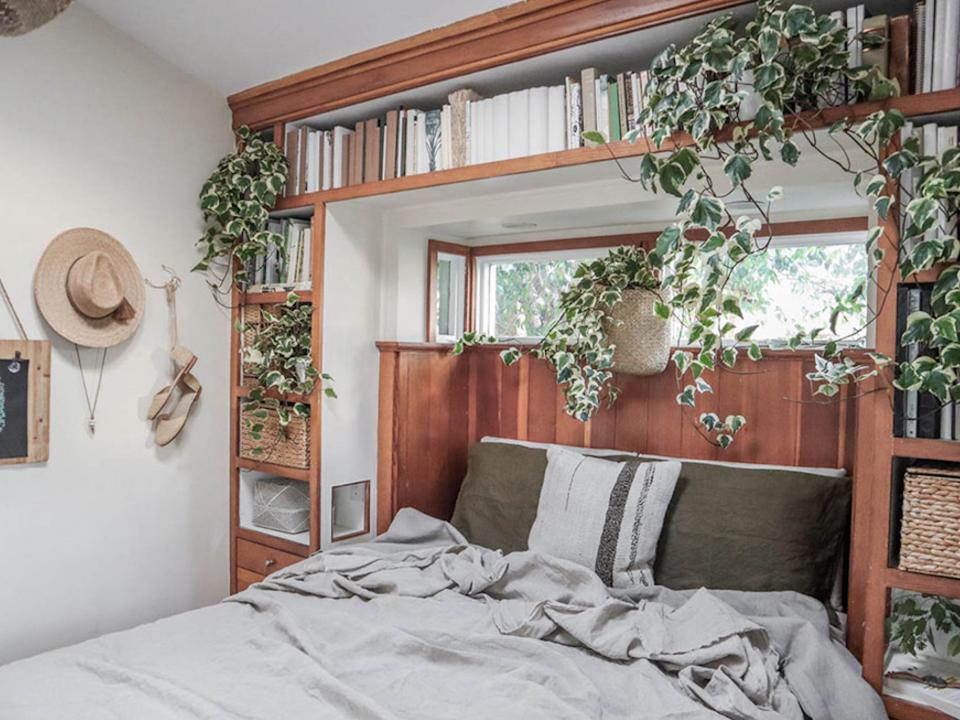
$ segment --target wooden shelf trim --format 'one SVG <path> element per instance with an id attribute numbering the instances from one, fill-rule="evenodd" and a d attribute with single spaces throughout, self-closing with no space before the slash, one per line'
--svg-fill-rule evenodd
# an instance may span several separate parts
<path id="1" fill-rule="evenodd" d="M 901 457 L 915 458 L 928 460 L 952 462 L 960 462 L 960 441 L 956 441 L 921 438 L 894 438 L 894 455 Z"/>
<path id="2" fill-rule="evenodd" d="M 304 117 L 567 48 L 688 17 L 745 4 L 746 0 L 661 0 L 657 2 L 638 2 L 634 0 L 526 0 L 352 55 L 233 94 L 228 99 L 235 126 L 246 124 L 255 128 Z"/>
<path id="3" fill-rule="evenodd" d="M 250 293 L 240 294 L 240 300 L 242 304 L 253 305 L 280 304 L 286 302 L 290 292 L 294 292 L 298 297 L 301 302 L 313 302 L 313 292 L 310 290 L 295 290 L 290 291 Z"/>
<path id="4" fill-rule="evenodd" d="M 916 704 L 905 700 L 887 695 L 882 695 L 883 699 L 888 715 L 896 720 L 951 720 L 951 716 L 935 708 L 928 706 Z"/>
<path id="5" fill-rule="evenodd" d="M 889 568 L 886 574 L 886 587 L 891 588 L 897 588 L 914 592 L 939 595 L 952 598 L 960 598 L 960 578 L 953 578 L 923 574 L 915 572 L 901 570 L 896 568 Z"/>
<path id="6" fill-rule="evenodd" d="M 308 482 L 312 482 L 314 474 L 310 469 L 295 468 L 276 464 L 257 461 L 242 457 L 237 456 L 236 461 L 236 466 L 241 470 L 248 470 L 261 472 L 291 479 L 300 480 Z"/>
<path id="7" fill-rule="evenodd" d="M 601 146 L 578 148 L 462 167 L 343 187 L 330 190 L 282 198 L 277 203 L 276 210 L 287 210 L 307 207 L 323 202 L 333 202 L 510 175 L 588 164 L 610 160 L 635 157 L 657 149 L 650 140 L 640 139 L 634 143 L 620 141 Z M 861 119 L 878 110 L 886 108 L 897 108 L 909 118 L 960 109 L 960 88 L 896 98 L 881 102 L 873 102 L 827 108 L 800 114 L 787 121 L 792 127 L 824 128 L 845 117 L 853 120 Z M 677 145 L 693 144 L 692 138 L 680 137 L 665 143 L 658 151 L 666 151 Z"/>

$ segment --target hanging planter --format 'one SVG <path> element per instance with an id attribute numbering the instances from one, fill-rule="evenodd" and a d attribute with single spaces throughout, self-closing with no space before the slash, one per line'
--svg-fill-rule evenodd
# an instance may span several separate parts
<path id="1" fill-rule="evenodd" d="M 670 322 L 656 313 L 655 304 L 660 298 L 655 292 L 643 289 L 627 289 L 622 291 L 621 300 L 610 309 L 606 324 L 607 344 L 615 347 L 613 365 L 617 372 L 640 376 L 661 374 L 666 368 L 670 357 Z"/>

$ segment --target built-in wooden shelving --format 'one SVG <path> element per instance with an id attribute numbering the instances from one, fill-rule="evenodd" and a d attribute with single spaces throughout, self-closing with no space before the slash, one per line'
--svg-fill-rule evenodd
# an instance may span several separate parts
<path id="1" fill-rule="evenodd" d="M 259 305 L 278 304 L 286 302 L 290 292 L 295 293 L 301 302 L 312 302 L 314 293 L 310 290 L 294 290 L 292 291 L 264 292 L 250 293 L 246 293 L 241 296 L 243 304 L 252 305 Z"/>

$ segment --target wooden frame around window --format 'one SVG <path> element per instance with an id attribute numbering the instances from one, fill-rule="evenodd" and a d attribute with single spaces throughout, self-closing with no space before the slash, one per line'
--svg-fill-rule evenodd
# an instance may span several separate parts
<path id="1" fill-rule="evenodd" d="M 425 335 L 427 342 L 437 342 L 436 330 L 437 318 L 435 298 L 437 291 L 437 266 L 439 253 L 445 253 L 466 257 L 466 270 L 464 315 L 464 329 L 469 332 L 475 329 L 476 319 L 474 310 L 475 300 L 476 257 L 541 252 L 546 253 L 550 252 L 636 245 L 649 249 L 655 246 L 659 232 L 641 232 L 637 233 L 602 236 L 578 237 L 551 240 L 516 242 L 477 246 L 470 246 L 447 241 L 429 240 L 427 256 L 426 327 Z M 836 218 L 779 222 L 762 226 L 758 235 L 788 236 L 867 231 L 869 220 L 865 217 Z"/>

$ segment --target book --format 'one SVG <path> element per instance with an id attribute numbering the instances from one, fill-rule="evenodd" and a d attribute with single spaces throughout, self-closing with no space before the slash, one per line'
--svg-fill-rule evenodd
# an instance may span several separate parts
<path id="1" fill-rule="evenodd" d="M 285 188 L 285 194 L 288 196 L 294 196 L 298 194 L 297 189 L 297 175 L 299 171 L 298 138 L 298 131 L 295 127 L 286 132 L 284 150 L 288 165 L 288 176 Z"/>
<path id="2" fill-rule="evenodd" d="M 374 182 L 379 180 L 381 167 L 380 156 L 381 137 L 378 118 L 374 118 L 364 121 L 363 182 Z"/>
<path id="3" fill-rule="evenodd" d="M 322 160 L 323 164 L 321 174 L 321 190 L 330 190 L 333 186 L 333 131 L 324 131 L 322 135 Z"/>
<path id="4" fill-rule="evenodd" d="M 421 174 L 429 171 L 430 158 L 427 143 L 426 123 L 427 113 L 418 109 L 415 113 L 415 136 L 416 174 Z"/>
<path id="5" fill-rule="evenodd" d="M 310 129 L 305 126 L 301 126 L 298 130 L 298 158 L 297 195 L 302 194 L 306 191 L 308 178 L 307 177 L 309 150 L 309 145 Z"/>
<path id="6" fill-rule="evenodd" d="M 960 35 L 960 0 L 934 0 L 936 7 L 936 29 L 934 43 L 934 72 L 932 88 L 935 91 L 953 88 L 957 86 L 958 35 Z"/>
<path id="7" fill-rule="evenodd" d="M 441 146 L 442 142 L 441 123 L 441 109 L 424 112 L 424 140 L 425 172 L 430 172 L 435 171 L 441 168 Z"/>
<path id="8" fill-rule="evenodd" d="M 523 155 L 533 155 L 545 153 L 548 149 L 549 95 L 549 89 L 544 86 L 532 88 L 528 91 L 528 135 L 527 146 Z"/>
<path id="9" fill-rule="evenodd" d="M 627 77 L 626 73 L 618 73 L 617 78 L 618 106 L 618 116 L 620 135 L 620 139 L 629 132 L 628 117 L 627 94 Z"/>
<path id="10" fill-rule="evenodd" d="M 349 149 L 346 145 L 349 138 L 353 131 L 341 126 L 337 126 L 332 130 L 333 148 L 331 174 L 331 185 L 334 189 L 347 185 L 346 166 L 347 157 Z"/>
<path id="11" fill-rule="evenodd" d="M 913 93 L 923 92 L 924 74 L 924 66 L 926 50 L 926 3 L 922 0 L 915 4 L 914 9 L 913 35 L 914 39 L 913 48 Z"/>
<path id="12" fill-rule="evenodd" d="M 547 151 L 554 152 L 566 149 L 567 145 L 566 126 L 566 106 L 565 89 L 564 85 L 552 86 L 548 89 L 547 130 Z"/>
<path id="13" fill-rule="evenodd" d="M 481 152 L 482 162 L 492 162 L 494 155 L 494 147 L 497 141 L 498 141 L 494 134 L 493 111 L 493 103 L 492 99 L 486 99 L 481 102 L 481 125 L 482 135 L 480 148 Z"/>
<path id="14" fill-rule="evenodd" d="M 468 164 L 468 107 L 470 103 L 482 99 L 480 95 L 471 89 L 460 89 L 448 95 L 448 99 L 451 109 L 451 145 L 452 167 L 462 167 Z"/>
<path id="15" fill-rule="evenodd" d="M 506 93 L 492 97 L 493 109 L 493 116 L 495 145 L 492 149 L 491 160 L 504 160 L 510 157 L 510 146 L 509 142 L 510 122 L 509 110 L 510 106 L 510 94 Z"/>
<path id="16" fill-rule="evenodd" d="M 452 153 L 452 110 L 450 104 L 444 104 L 441 109 L 441 135 L 442 139 L 441 150 L 441 169 L 450 169 L 454 167 Z"/>
<path id="17" fill-rule="evenodd" d="M 587 68 L 582 70 L 580 78 L 581 86 L 582 110 L 582 133 L 596 132 L 598 128 L 597 99 L 596 91 L 597 79 L 597 72 L 596 68 Z"/>
<path id="18" fill-rule="evenodd" d="M 875 47 L 865 47 L 862 51 L 862 64 L 875 67 L 885 76 L 889 76 L 889 51 L 890 24 L 888 15 L 883 14 L 863 19 L 863 35 L 874 35 L 883 39 L 883 43 Z"/>
<path id="19" fill-rule="evenodd" d="M 619 86 L 617 81 L 610 81 L 607 87 L 607 136 L 609 141 L 619 141 L 621 137 L 620 112 L 620 105 Z"/>
<path id="20" fill-rule="evenodd" d="M 366 140 L 365 135 L 366 126 L 364 121 L 360 121 L 355 124 L 354 132 L 350 146 L 350 174 L 349 172 L 350 185 L 360 184 L 364 182 L 364 162 L 365 144 Z"/>
<path id="21" fill-rule="evenodd" d="M 391 110 L 386 113 L 385 126 L 385 138 L 384 165 L 382 175 L 383 179 L 394 179 L 397 175 L 397 165 L 398 137 L 397 132 L 399 120 L 399 110 Z"/>
<path id="22" fill-rule="evenodd" d="M 911 65 L 912 59 L 911 26 L 911 17 L 907 15 L 901 15 L 890 19 L 889 70 L 889 75 L 897 81 L 902 96 L 913 92 L 912 85 Z"/>
<path id="23" fill-rule="evenodd" d="M 923 59 L 922 92 L 928 92 L 932 91 L 934 74 L 933 66 L 934 54 L 934 29 L 937 21 L 936 14 L 936 4 L 935 0 L 929 0 L 925 3 L 924 22 Z"/>
<path id="24" fill-rule="evenodd" d="M 603 74 L 597 77 L 595 84 L 596 114 L 597 132 L 601 133 L 608 141 L 610 138 L 610 108 L 609 85 L 609 75 Z"/>
<path id="25" fill-rule="evenodd" d="M 567 142 L 567 149 L 580 148 L 582 141 L 581 137 L 582 127 L 582 109 L 581 86 L 579 80 L 568 76 L 565 81 L 566 138 Z"/>
<path id="26" fill-rule="evenodd" d="M 510 92 L 508 102 L 508 116 L 509 120 L 508 133 L 508 150 L 507 157 L 512 158 L 522 157 L 529 154 L 530 128 L 530 90 L 525 90 Z M 489 155 L 487 159 L 493 159 Z"/>

